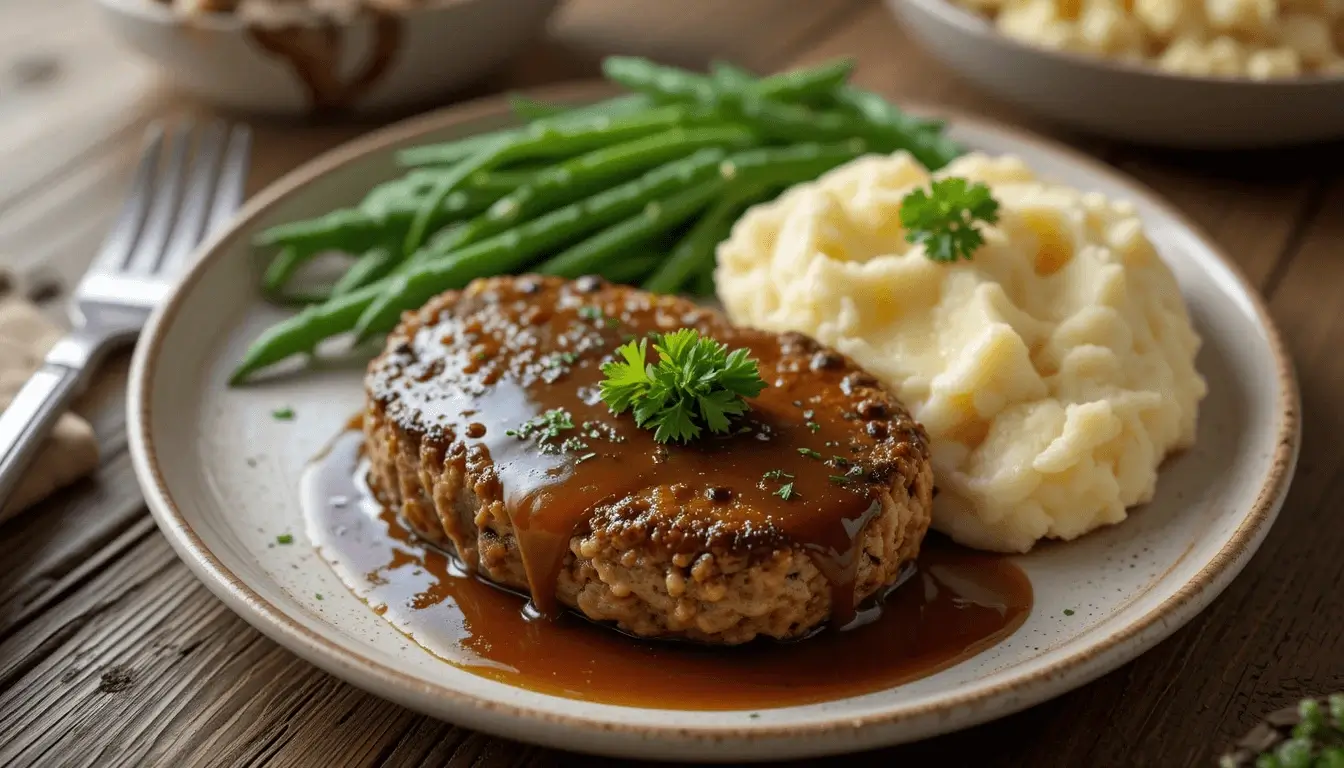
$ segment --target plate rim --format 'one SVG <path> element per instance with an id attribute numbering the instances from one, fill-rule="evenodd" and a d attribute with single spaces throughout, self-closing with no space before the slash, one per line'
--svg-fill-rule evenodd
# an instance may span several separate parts
<path id="1" fill-rule="evenodd" d="M 183 516 L 160 469 L 151 435 L 150 382 L 158 367 L 164 337 L 185 296 L 232 241 L 271 206 L 324 175 L 362 157 L 432 131 L 508 114 L 507 94 L 484 97 L 399 121 L 328 150 L 274 181 L 248 201 L 234 219 L 199 248 L 197 260 L 147 322 L 130 367 L 127 398 L 127 432 L 133 467 L 151 514 L 178 555 L 207 587 L 251 626 L 317 666 L 376 695 L 424 712 L 423 697 L 431 697 L 471 727 L 518 739 L 472 713 L 504 715 L 517 722 L 541 727 L 522 734 L 529 740 L 595 752 L 648 756 L 637 747 L 672 741 L 726 746 L 725 741 L 797 743 L 808 738 L 901 726 L 924 718 L 933 720 L 907 740 L 967 727 L 1035 705 L 1099 677 L 1153 647 L 1209 604 L 1236 577 L 1261 543 L 1288 493 L 1301 442 L 1300 395 L 1290 356 L 1259 292 L 1221 246 L 1188 217 L 1147 186 L 1067 146 L 1039 136 L 942 107 L 903 103 L 912 112 L 937 113 L 955 123 L 1045 149 L 1150 202 L 1198 238 L 1245 294 L 1273 355 L 1276 381 L 1280 389 L 1276 443 L 1267 473 L 1253 504 L 1224 545 L 1191 578 L 1166 599 L 1125 626 L 1041 668 L 1022 672 L 992 685 L 946 694 L 918 706 L 898 705 L 857 717 L 831 713 L 810 723 L 680 726 L 631 724 L 499 701 L 420 679 L 345 648 L 300 624 L 241 580 L 212 553 Z M 539 99 L 580 102 L 612 94 L 614 89 L 604 81 L 582 80 L 523 91 Z M 815 755 L 860 749 L 894 741 L 872 738 L 813 742 L 793 755 Z M 594 729 L 610 736 L 639 738 L 634 744 L 576 743 L 546 728 Z M 941 717 L 958 709 L 968 709 L 963 718 Z M 777 754 L 761 752 L 755 759 L 769 759 Z"/>

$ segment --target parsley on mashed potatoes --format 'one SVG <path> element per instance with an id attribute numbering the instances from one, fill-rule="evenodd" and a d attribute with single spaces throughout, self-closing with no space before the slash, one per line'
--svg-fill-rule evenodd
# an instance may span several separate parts
<path id="1" fill-rule="evenodd" d="M 938 264 L 905 239 L 898 212 L 904 195 L 931 180 L 926 170 L 906 154 L 863 157 L 749 211 L 718 250 L 717 293 L 735 322 L 771 330 L 801 331 L 844 352 L 886 383 L 923 423 L 933 440 L 933 461 L 938 489 L 932 524 L 965 545 L 997 551 L 1024 552 L 1042 538 L 1070 539 L 1125 518 L 1126 508 L 1152 498 L 1158 466 L 1167 454 L 1194 442 L 1197 408 L 1207 389 L 1193 362 L 1200 344 L 1173 275 L 1154 250 L 1132 205 L 1039 180 L 1019 159 L 969 155 L 936 174 L 987 184 L 1000 205 L 998 224 L 984 229 L 985 242 L 969 260 Z"/>

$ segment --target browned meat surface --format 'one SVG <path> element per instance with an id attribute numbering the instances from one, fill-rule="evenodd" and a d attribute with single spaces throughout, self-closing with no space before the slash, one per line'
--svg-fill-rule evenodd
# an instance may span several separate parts
<path id="1" fill-rule="evenodd" d="M 916 555 L 930 519 L 932 480 L 925 434 L 899 403 L 848 359 L 799 334 L 778 335 L 733 327 L 719 314 L 675 297 L 658 296 L 588 278 L 572 281 L 526 276 L 485 279 L 435 298 L 419 311 L 406 315 L 367 375 L 366 445 L 374 490 L 425 538 L 456 551 L 464 564 L 484 578 L 530 593 L 543 614 L 567 607 L 636 635 L 732 644 L 763 636 L 784 639 L 801 637 L 829 621 L 848 622 L 857 603 L 891 583 Z M 688 445 L 660 445 L 628 415 L 612 416 L 596 394 L 600 366 L 625 339 L 689 326 L 734 348 L 748 347 L 768 385 L 730 436 L 706 436 Z M 551 430 L 523 426 L 549 412 Z"/>

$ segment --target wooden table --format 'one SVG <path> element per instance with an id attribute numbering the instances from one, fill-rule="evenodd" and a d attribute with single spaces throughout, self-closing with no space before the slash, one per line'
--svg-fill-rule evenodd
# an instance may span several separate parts
<path id="1" fill-rule="evenodd" d="M 564 765 L 576 757 L 476 734 L 384 702 L 321 672 L 260 635 L 213 598 L 176 558 L 145 510 L 130 468 L 123 429 L 124 358 L 111 363 L 81 407 L 96 426 L 105 456 L 98 473 L 0 529 L 0 765 L 480 765 Z M 847 760 L 909 765 L 1154 766 L 1211 765 L 1219 750 L 1265 713 L 1311 693 L 1344 690 L 1344 503 L 1344 253 L 1344 187 L 1339 150 L 1209 155 L 1153 152 L 1056 134 L 1156 188 L 1218 238 L 1267 297 L 1296 359 L 1306 411 L 1305 443 L 1295 484 L 1279 521 L 1247 569 L 1212 606 L 1156 649 L 1098 681 L 1029 711 L 965 732 Z M 0 254 L 17 270 L 71 285 L 101 240 L 125 191 L 141 130 L 153 117 L 205 111 L 163 86 L 151 68 L 120 49 L 96 23 L 92 0 L 9 0 L 0 6 Z M 715 55 L 764 72 L 844 54 L 859 57 L 858 81 L 892 96 L 954 106 L 1042 129 L 1015 112 L 979 96 L 912 47 L 877 0 L 570 0 L 547 40 L 472 95 L 594 73 L 601 54 L 636 53 L 696 67 Z M 372 126 L 259 123 L 252 186 L 257 189 L 315 154 Z"/>

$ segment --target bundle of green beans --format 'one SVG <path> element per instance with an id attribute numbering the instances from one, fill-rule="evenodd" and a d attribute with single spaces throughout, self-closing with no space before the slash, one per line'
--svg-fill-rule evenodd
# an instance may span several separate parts
<path id="1" fill-rule="evenodd" d="M 299 313 L 265 331 L 246 352 L 231 380 L 238 384 L 266 367 L 299 355 L 312 355 L 323 340 L 350 332 L 358 342 L 387 333 L 405 310 L 415 309 L 434 295 L 488 275 L 528 272 L 574 277 L 592 273 L 657 292 L 713 293 L 714 250 L 743 210 L 865 153 L 904 150 L 933 170 L 961 154 L 939 123 L 907 115 L 877 95 L 847 84 L 854 62 L 842 60 L 762 78 L 720 62 L 704 75 L 629 57 L 609 57 L 602 66 L 606 77 L 632 93 L 575 109 L 514 96 L 511 103 L 523 126 L 405 150 L 397 157 L 407 174 L 373 188 L 359 205 L 265 230 L 255 242 L 273 255 L 262 282 L 265 294 L 280 302 L 306 304 Z M 316 255 L 336 251 L 354 258 L 346 272 L 330 287 L 315 292 L 290 288 L 298 273 Z"/>

